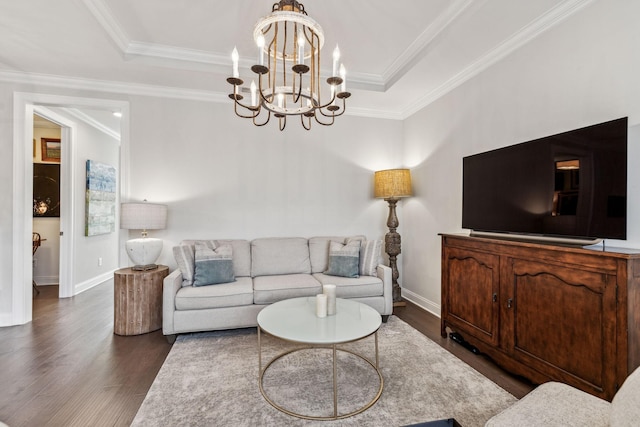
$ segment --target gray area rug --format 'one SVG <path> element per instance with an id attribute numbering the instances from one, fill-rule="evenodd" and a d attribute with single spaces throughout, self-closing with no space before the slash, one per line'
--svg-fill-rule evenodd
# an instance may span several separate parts
<path id="1" fill-rule="evenodd" d="M 384 383 L 383 395 L 371 408 L 353 417 L 334 421 L 309 421 L 287 415 L 275 409 L 263 398 L 258 385 L 258 357 L 257 334 L 254 329 L 199 333 L 179 336 L 150 389 L 132 424 L 136 426 L 302 426 L 313 425 L 336 426 L 399 426 L 438 419 L 455 418 L 463 427 L 482 426 L 489 418 L 516 402 L 516 398 L 394 315 L 378 331 L 380 362 Z M 314 349 L 294 352 L 276 361 L 265 373 L 264 389 L 273 401 L 289 410 L 316 416 L 331 416 L 333 409 L 331 350 Z M 339 414 L 349 413 L 369 402 L 378 392 L 379 378 L 371 366 L 347 352 L 338 352 L 338 384 Z M 296 346 L 263 334 L 263 364 L 277 355 Z M 349 344 L 347 348 L 375 361 L 374 339 L 370 338 Z"/>

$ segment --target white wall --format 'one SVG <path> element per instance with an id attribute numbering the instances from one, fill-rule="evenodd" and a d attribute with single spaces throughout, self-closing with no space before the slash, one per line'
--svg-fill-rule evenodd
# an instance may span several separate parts
<path id="1" fill-rule="evenodd" d="M 630 130 L 629 143 L 628 240 L 607 242 L 608 246 L 640 247 L 640 229 L 636 224 L 640 209 L 640 195 L 638 191 L 640 155 L 640 129 L 634 126 L 640 124 L 640 27 L 637 22 L 640 15 L 640 1 L 601 1 L 593 3 L 577 14 L 541 36 L 481 74 L 405 121 L 405 163 L 413 168 L 416 197 L 406 200 L 402 222 L 410 234 L 403 236 L 403 294 L 438 314 L 440 307 L 440 233 L 461 232 L 461 216 L 462 156 L 513 144 L 625 116 L 629 116 Z"/>
<path id="2" fill-rule="evenodd" d="M 159 262 L 175 267 L 171 248 L 182 240 L 192 238 L 252 238 L 270 236 L 297 236 L 366 234 L 369 238 L 383 238 L 386 228 L 387 205 L 384 201 L 373 199 L 373 170 L 400 166 L 402 125 L 399 121 L 371 119 L 343 116 L 331 127 L 316 126 L 307 132 L 293 119 L 281 133 L 274 122 L 258 129 L 249 120 L 236 118 L 231 105 L 135 97 L 131 101 L 131 179 L 130 192 L 132 200 L 168 203 L 168 226 L 166 230 L 149 233 L 165 240 L 164 250 Z"/>
<path id="3" fill-rule="evenodd" d="M 74 231 L 73 270 L 74 293 L 84 290 L 101 282 L 106 278 L 111 277 L 111 273 L 119 267 L 118 257 L 119 243 L 119 231 L 116 224 L 114 232 L 102 235 L 92 236 L 85 236 L 85 221 L 86 203 L 85 199 L 86 183 L 86 161 L 91 160 L 112 166 L 117 169 L 116 176 L 120 170 L 120 150 L 119 141 L 110 136 L 79 120 L 75 120 L 76 124 L 74 141 L 75 147 L 74 163 L 77 172 L 72 178 L 73 182 L 75 227 Z M 65 112 L 54 108 L 54 110 L 64 116 Z M 119 205 L 119 197 L 116 201 L 116 210 Z M 102 265 L 97 261 L 102 257 Z"/>

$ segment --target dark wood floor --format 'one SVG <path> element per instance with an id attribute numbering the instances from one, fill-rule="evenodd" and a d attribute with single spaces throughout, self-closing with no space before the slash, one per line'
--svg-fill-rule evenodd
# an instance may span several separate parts
<path id="1" fill-rule="evenodd" d="M 58 299 L 58 288 L 54 286 L 41 287 L 41 293 L 34 297 L 33 321 L 25 325 L 0 328 L 0 420 L 13 427 L 28 426 L 128 426 L 134 417 L 157 373 L 170 350 L 170 346 L 159 331 L 139 336 L 124 337 L 113 335 L 113 283 L 105 283 L 72 298 Z M 477 356 L 450 340 L 441 338 L 438 318 L 408 302 L 407 307 L 396 307 L 395 314 L 517 397 L 521 397 L 533 388 L 530 384 L 503 371 L 483 356 Z"/>

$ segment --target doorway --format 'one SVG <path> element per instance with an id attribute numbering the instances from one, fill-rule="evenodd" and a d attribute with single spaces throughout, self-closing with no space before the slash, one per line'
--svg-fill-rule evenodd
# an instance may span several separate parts
<path id="1" fill-rule="evenodd" d="M 33 237 L 33 289 L 38 296 L 40 286 L 58 285 L 60 281 L 60 242 L 61 204 L 60 189 L 65 185 L 61 181 L 61 154 L 63 144 L 61 140 L 62 130 L 62 125 L 37 114 L 37 108 L 33 118 L 33 169 Z M 66 140 L 64 146 L 69 145 Z"/>
<path id="2" fill-rule="evenodd" d="M 14 171 L 13 217 L 12 306 L 10 324 L 16 325 L 30 322 L 32 318 L 32 257 L 33 201 L 31 189 L 33 185 L 33 150 L 31 144 L 24 144 L 33 140 L 33 118 L 34 112 L 61 125 L 61 182 L 75 183 L 84 171 L 77 166 L 75 136 L 72 127 L 75 122 L 53 112 L 52 108 L 66 113 L 73 110 L 91 109 L 121 112 L 119 157 L 118 164 L 121 197 L 128 197 L 128 152 L 129 130 L 129 102 L 87 98 L 16 92 L 14 96 L 14 114 L 13 157 Z M 93 284 L 86 281 L 84 288 L 77 285 L 74 276 L 73 263 L 76 245 L 84 233 L 75 231 L 85 218 L 74 214 L 73 203 L 83 203 L 83 196 L 74 198 L 71 184 L 61 186 L 61 200 L 60 231 L 63 235 L 60 241 L 60 268 L 59 273 L 60 297 L 70 297 L 84 290 Z M 123 246 L 123 234 L 116 228 L 115 233 L 118 248 Z"/>

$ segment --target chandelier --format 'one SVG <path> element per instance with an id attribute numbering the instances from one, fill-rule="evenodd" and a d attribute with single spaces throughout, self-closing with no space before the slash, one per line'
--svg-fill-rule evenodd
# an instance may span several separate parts
<path id="1" fill-rule="evenodd" d="M 273 115 L 278 119 L 280 131 L 284 130 L 288 116 L 299 116 L 303 127 L 309 130 L 313 121 L 326 126 L 332 125 L 336 117 L 343 115 L 346 108 L 346 99 L 352 95 L 346 91 L 345 67 L 340 63 L 340 52 L 337 45 L 333 53 L 332 76 L 326 79 L 325 93 L 321 95 L 320 60 L 320 52 L 324 42 L 324 34 L 320 25 L 306 14 L 304 5 L 294 0 L 282 0 L 273 5 L 271 14 L 259 20 L 254 27 L 254 39 L 257 45 L 257 63 L 251 67 L 257 80 L 252 81 L 249 90 L 243 87 L 244 82 L 239 75 L 239 54 L 235 47 L 232 54 L 233 74 L 227 80 L 233 87 L 233 93 L 228 95 L 234 102 L 234 110 L 237 116 L 252 119 L 254 125 L 259 126 L 267 125 Z M 245 100 L 244 94 L 250 93 L 250 99 Z"/>

